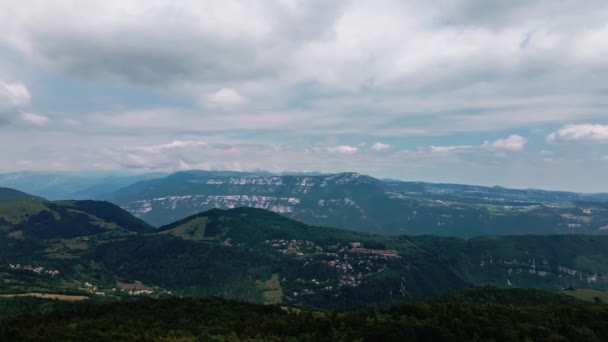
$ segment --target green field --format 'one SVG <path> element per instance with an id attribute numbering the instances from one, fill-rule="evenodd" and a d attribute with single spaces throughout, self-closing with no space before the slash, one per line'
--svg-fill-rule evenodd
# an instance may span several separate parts
<path id="1" fill-rule="evenodd" d="M 561 293 L 581 300 L 589 302 L 593 302 L 597 303 L 599 302 L 604 303 L 608 303 L 608 292 L 600 290 L 592 289 L 578 289 L 572 290 L 568 289 L 560 292 Z"/>

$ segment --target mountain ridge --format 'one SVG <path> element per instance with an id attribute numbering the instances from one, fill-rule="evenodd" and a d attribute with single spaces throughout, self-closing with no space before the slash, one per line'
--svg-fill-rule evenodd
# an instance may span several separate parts
<path id="1" fill-rule="evenodd" d="M 573 193 L 484 187 L 463 185 L 384 181 L 356 173 L 344 173 L 325 175 L 276 175 L 249 173 L 228 173 L 205 171 L 186 171 L 163 178 L 139 182 L 118 190 L 108 199 L 155 226 L 160 226 L 215 207 L 225 209 L 246 206 L 271 210 L 307 224 L 394 235 L 406 234 L 413 235 L 426 234 L 465 237 L 489 235 L 546 234 L 608 234 L 608 213 L 603 202 L 594 197 Z"/>

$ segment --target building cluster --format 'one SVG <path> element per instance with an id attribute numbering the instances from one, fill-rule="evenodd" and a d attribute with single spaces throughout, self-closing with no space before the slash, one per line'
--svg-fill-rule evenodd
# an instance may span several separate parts
<path id="1" fill-rule="evenodd" d="M 89 293 L 102 296 L 105 295 L 105 292 L 99 291 L 97 286 L 94 285 L 88 282 L 84 282 L 85 290 Z"/>
<path id="2" fill-rule="evenodd" d="M 355 253 L 359 253 L 372 254 L 379 255 L 392 258 L 400 258 L 397 251 L 396 250 L 374 249 L 365 248 L 362 243 L 358 242 L 351 242 L 350 245 L 350 252 Z"/>
<path id="3" fill-rule="evenodd" d="M 55 276 L 59 274 L 59 270 L 51 269 L 47 269 L 41 266 L 26 265 L 16 264 L 9 264 L 9 269 L 12 270 L 20 270 L 32 272 L 41 275 L 46 275 Z"/>
<path id="4" fill-rule="evenodd" d="M 302 256 L 308 253 L 315 252 L 319 252 L 324 250 L 313 242 L 306 240 L 298 240 L 278 239 L 275 240 L 266 240 L 266 243 L 271 245 L 272 247 L 277 248 L 281 253 L 286 254 L 292 254 Z"/>

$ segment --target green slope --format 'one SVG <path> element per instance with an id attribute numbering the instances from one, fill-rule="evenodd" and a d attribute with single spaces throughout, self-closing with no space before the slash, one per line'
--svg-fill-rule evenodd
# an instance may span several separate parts
<path id="1" fill-rule="evenodd" d="M 116 286 L 113 274 L 91 258 L 98 246 L 146 232 L 154 232 L 153 228 L 109 202 L 69 201 L 52 202 L 36 199 L 28 199 L 19 201 L 0 201 L 0 280 L 2 284 L 2 293 L 45 292 L 56 293 L 87 293 L 86 282 L 101 283 L 107 286 Z"/>
<path id="2" fill-rule="evenodd" d="M 270 211 L 254 208 L 242 207 L 229 210 L 213 209 L 203 213 L 197 214 L 161 227 L 157 231 L 186 239 L 216 241 L 224 241 L 231 238 L 233 244 L 244 243 L 258 245 L 267 245 L 265 240 L 281 239 L 290 240 L 294 239 L 326 242 L 365 239 L 371 241 L 386 241 L 390 240 L 374 234 L 354 232 L 346 230 L 333 228 L 310 226 Z"/>
<path id="3" fill-rule="evenodd" d="M 0 201 L 15 201 L 33 199 L 40 199 L 37 197 L 15 189 L 3 187 L 0 187 Z"/>
<path id="4" fill-rule="evenodd" d="M 282 303 L 297 303 L 320 307 L 363 305 L 372 302 L 402 301 L 474 285 L 491 285 L 499 287 L 530 287 L 557 290 L 570 286 L 608 288 L 608 279 L 605 275 L 608 258 L 608 236 L 524 236 L 482 237 L 468 240 L 435 236 L 391 237 L 306 225 L 265 210 L 247 208 L 228 210 L 216 209 L 190 217 L 160 228 L 158 234 L 135 237 L 100 247 L 97 251 L 97 259 L 120 276 L 172 289 L 184 295 L 214 295 L 261 302 L 269 288 L 260 285 L 275 279 L 274 289 L 283 293 Z"/>
<path id="5" fill-rule="evenodd" d="M 139 232 L 149 232 L 154 229 L 142 221 L 133 217 L 115 205 L 108 202 L 88 201 L 60 201 L 52 202 L 36 199 L 28 199 L 16 201 L 0 201 L 0 229 L 10 235 L 35 239 L 68 238 L 99 234 L 110 230 L 114 230 L 134 233 Z"/>
<path id="6" fill-rule="evenodd" d="M 533 288 L 557 291 L 570 287 L 608 290 L 608 236 L 561 235 L 557 236 L 492 236 L 469 239 L 429 236 L 385 236 L 307 225 L 265 210 L 248 208 L 225 210 L 214 209 L 153 230 L 115 206 L 102 202 L 59 202 L 27 201 L 0 203 L 0 215 L 3 219 L 0 237 L 0 277 L 5 278 L 5 291 L 98 293 L 103 297 L 119 297 L 134 289 L 152 291 L 151 295 L 218 296 L 261 303 L 270 302 L 326 308 L 349 307 L 378 303 L 400 302 L 472 286 L 493 286 L 501 288 Z M 7 265 L 20 263 L 60 271 L 54 276 L 11 269 Z"/>

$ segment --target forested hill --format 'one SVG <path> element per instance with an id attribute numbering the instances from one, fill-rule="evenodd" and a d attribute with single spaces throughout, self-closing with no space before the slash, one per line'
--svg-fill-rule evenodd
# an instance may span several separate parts
<path id="1" fill-rule="evenodd" d="M 525 287 L 556 291 L 570 287 L 608 290 L 608 236 L 593 235 L 519 236 L 492 236 L 469 239 L 429 236 L 388 236 L 307 225 L 266 210 L 250 208 L 218 209 L 195 215 L 156 230 L 108 202 L 72 201 L 52 202 L 29 200 L 12 202 L 0 202 L 0 274 L 4 282 L 3 293 L 64 293 L 111 299 L 144 294 L 154 296 L 216 296 L 262 303 L 276 303 L 324 308 L 353 307 L 370 304 L 406 301 L 470 286 Z"/>
<path id="2" fill-rule="evenodd" d="M 10 201 L 0 201 L 0 230 L 18 241 L 27 238 L 33 240 L 55 238 L 72 238 L 88 236 L 110 231 L 132 233 L 153 231 L 153 227 L 131 215 L 112 203 L 100 201 L 48 201 L 32 197 L 22 196 L 18 199 Z"/>
<path id="3" fill-rule="evenodd" d="M 155 300 L 146 299 L 142 300 L 94 304 L 56 305 L 52 309 L 47 301 L 22 298 L 0 301 L 0 317 L 6 317 L 6 312 L 24 306 L 33 308 L 29 315 L 19 315 L 18 311 L 11 316 L 0 321 L 0 341 L 100 341 L 104 340 L 121 341 L 143 340 L 208 341 L 214 340 L 281 341 L 289 340 L 324 341 L 399 341 L 405 338 L 412 341 L 599 341 L 608 335 L 608 306 L 563 300 L 560 295 L 535 291 L 503 291 L 487 288 L 468 290 L 469 297 L 500 298 L 501 302 L 490 300 L 485 302 L 451 299 L 444 299 L 389 306 L 377 306 L 345 311 L 324 311 L 242 303 L 215 298 L 195 299 L 190 298 Z M 529 300 L 540 296 L 548 301 L 541 303 Z M 44 310 L 40 313 L 36 313 L 38 307 Z"/>

